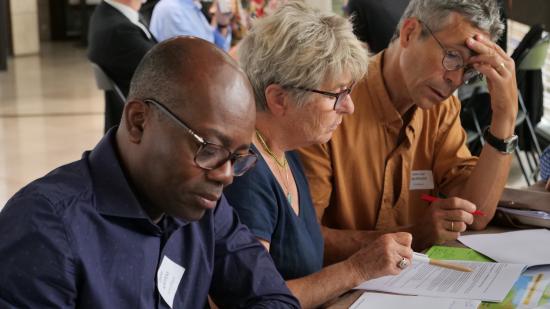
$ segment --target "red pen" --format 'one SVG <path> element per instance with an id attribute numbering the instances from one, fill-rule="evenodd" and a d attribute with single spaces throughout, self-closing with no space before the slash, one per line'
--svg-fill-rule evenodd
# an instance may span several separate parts
<path id="1" fill-rule="evenodd" d="M 422 194 L 421 197 L 421 199 L 430 203 L 434 202 L 438 200 L 439 200 L 439 198 L 426 194 Z M 476 211 L 472 212 L 473 215 L 481 216 L 485 216 L 485 215 L 482 211 L 478 210 L 474 210 Z"/>

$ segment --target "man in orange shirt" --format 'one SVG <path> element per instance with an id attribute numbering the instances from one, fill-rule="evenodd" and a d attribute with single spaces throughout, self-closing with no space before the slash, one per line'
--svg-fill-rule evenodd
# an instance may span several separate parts
<path id="1" fill-rule="evenodd" d="M 339 246 L 340 256 L 325 256 L 328 262 L 340 260 L 383 233 L 397 231 L 407 231 L 413 234 L 413 246 L 418 249 L 457 238 L 465 229 L 484 229 L 494 214 L 497 202 L 506 182 L 512 158 L 510 154 L 517 143 L 514 128 L 517 111 L 517 90 L 513 60 L 495 44 L 502 30 L 497 3 L 493 0 L 412 0 L 401 19 L 394 37 L 388 48 L 374 57 L 366 77 L 355 85 L 352 96 L 356 109 L 353 115 L 345 117 L 342 124 L 328 144 L 302 149 L 301 153 L 317 213 L 322 223 L 326 246 Z M 476 78 L 479 73 L 485 76 L 491 96 L 492 121 L 485 133 L 486 143 L 479 158 L 473 157 L 465 146 L 466 135 L 460 124 L 460 102 L 452 94 L 459 86 Z M 432 203 L 421 200 L 421 194 L 448 196 Z M 476 209 L 484 212 L 484 216 L 472 216 Z"/>

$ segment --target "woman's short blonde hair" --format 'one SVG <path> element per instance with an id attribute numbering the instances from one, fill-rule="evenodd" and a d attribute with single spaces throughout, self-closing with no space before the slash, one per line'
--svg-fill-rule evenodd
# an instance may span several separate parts
<path id="1" fill-rule="evenodd" d="M 354 81 L 361 79 L 366 74 L 368 57 L 366 49 L 353 33 L 352 24 L 346 18 L 330 13 L 323 13 L 308 6 L 301 1 L 290 1 L 272 15 L 258 20 L 254 23 L 250 32 L 243 40 L 239 49 L 239 63 L 248 76 L 253 87 L 258 110 L 266 110 L 265 88 L 271 84 L 278 84 L 289 89 L 293 95 L 298 105 L 304 104 L 312 93 L 301 91 L 296 91 L 293 87 L 311 88 L 316 89 L 326 82 L 331 82 L 337 79 L 345 73 L 349 73 Z"/>

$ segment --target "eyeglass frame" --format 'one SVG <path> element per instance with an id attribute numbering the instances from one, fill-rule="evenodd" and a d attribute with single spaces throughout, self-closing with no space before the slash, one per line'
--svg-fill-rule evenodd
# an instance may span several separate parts
<path id="1" fill-rule="evenodd" d="M 163 104 L 154 99 L 149 98 L 142 101 L 147 104 L 152 104 L 176 122 L 180 127 L 184 128 L 186 132 L 192 136 L 196 142 L 200 145 L 196 152 L 195 151 L 194 160 L 195 164 L 199 167 L 206 170 L 212 170 L 218 168 L 223 165 L 228 161 L 230 161 L 232 168 L 232 176 L 236 177 L 241 176 L 253 167 L 256 163 L 258 159 L 257 155 L 249 149 L 247 154 L 239 154 L 232 152 L 224 146 L 209 142 L 204 138 L 199 135 L 186 124 L 176 115 L 171 111 Z M 197 158 L 202 149 L 205 149 L 208 145 L 213 146 L 217 149 L 224 150 L 228 154 L 226 159 L 211 167 L 203 166 L 198 162 L 197 163 Z M 255 158 L 254 162 L 241 173 L 239 174 L 235 174 L 234 165 L 235 160 L 244 157 L 253 157 Z"/>
<path id="2" fill-rule="evenodd" d="M 349 87 L 340 92 L 336 93 L 324 91 L 303 87 L 298 87 L 292 86 L 291 88 L 304 91 L 311 92 L 323 95 L 330 97 L 335 98 L 335 101 L 333 106 L 333 110 L 337 111 L 337 107 L 341 107 L 341 103 L 351 92 L 355 84 L 355 82 L 353 82 Z"/>
<path id="3" fill-rule="evenodd" d="M 468 64 L 465 64 L 464 58 L 456 51 L 450 50 L 443 45 L 441 41 L 437 38 L 431 29 L 426 23 L 419 19 L 418 18 L 419 23 L 424 26 L 432 37 L 438 44 L 445 54 L 442 59 L 442 65 L 446 71 L 455 71 L 460 69 L 464 69 L 462 79 L 462 83 L 467 85 L 478 81 L 482 79 L 483 75 Z M 450 53 L 454 57 L 459 57 L 461 61 L 461 65 L 455 68 L 449 68 L 445 64 L 445 60 Z M 469 72 L 476 73 L 471 77 L 467 79 L 465 77 Z"/>

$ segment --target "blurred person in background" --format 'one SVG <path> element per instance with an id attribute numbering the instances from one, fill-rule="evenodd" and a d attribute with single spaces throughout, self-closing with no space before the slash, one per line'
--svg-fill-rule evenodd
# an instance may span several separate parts
<path id="1" fill-rule="evenodd" d="M 230 50 L 232 37 L 232 30 L 230 26 L 230 22 L 233 15 L 233 2 L 229 0 L 217 0 L 212 3 L 211 16 L 210 22 L 202 11 L 202 3 L 197 0 L 161 0 L 154 8 L 151 20 L 150 27 L 151 31 L 159 41 L 162 41 L 180 35 L 189 35 L 201 38 L 215 44 L 220 48 L 226 51 Z"/>
<path id="2" fill-rule="evenodd" d="M 348 15 L 349 14 L 354 25 L 354 32 L 359 39 L 367 44 L 370 52 L 374 53 L 378 53 L 387 47 L 396 31 L 396 27 L 410 0 L 393 0 L 389 1 L 371 0 L 350 0 L 346 6 Z"/>
<path id="3" fill-rule="evenodd" d="M 100 66 L 103 71 L 107 74 L 120 89 L 124 96 L 128 95 L 131 77 L 144 55 L 156 44 L 156 40 L 151 34 L 147 28 L 140 20 L 138 12 L 142 4 L 142 0 L 103 0 L 95 9 L 90 21 L 88 37 L 88 57 L 90 61 Z M 122 114 L 123 104 L 113 92 L 105 92 L 105 132 L 111 127 L 119 124 Z"/>
<path id="4" fill-rule="evenodd" d="M 540 172 L 541 178 L 546 184 L 545 186 L 547 191 L 550 191 L 550 146 L 548 146 L 543 152 L 540 159 Z"/>

